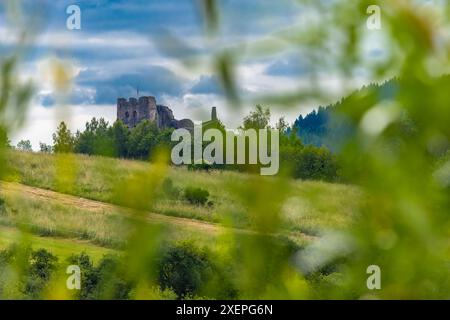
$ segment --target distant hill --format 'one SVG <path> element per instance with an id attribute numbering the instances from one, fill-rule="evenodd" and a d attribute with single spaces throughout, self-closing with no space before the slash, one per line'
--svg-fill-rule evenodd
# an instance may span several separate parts
<path id="1" fill-rule="evenodd" d="M 292 129 L 301 139 L 304 144 L 318 146 L 324 146 L 333 151 L 337 151 L 347 136 L 353 134 L 354 128 L 349 121 L 341 117 L 337 111 L 345 104 L 355 98 L 363 96 L 367 99 L 374 99 L 379 102 L 385 100 L 392 100 L 395 96 L 397 89 L 399 83 L 397 79 L 392 79 L 381 84 L 373 84 L 365 86 L 334 104 L 325 107 L 321 106 L 304 117 L 301 114 L 294 122 Z"/>

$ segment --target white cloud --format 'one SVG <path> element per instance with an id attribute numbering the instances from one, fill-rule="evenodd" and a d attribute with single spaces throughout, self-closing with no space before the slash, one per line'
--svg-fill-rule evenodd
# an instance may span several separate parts
<path id="1" fill-rule="evenodd" d="M 229 127 L 236 127 L 242 123 L 242 119 L 254 106 L 253 98 L 273 94 L 294 93 L 307 92 L 317 87 L 329 95 L 326 101 L 306 101 L 287 109 L 282 109 L 275 105 L 263 105 L 271 107 L 273 124 L 280 116 L 284 116 L 291 123 L 300 114 L 308 113 L 319 105 L 326 105 L 368 82 L 363 76 L 351 80 L 347 87 L 343 87 L 343 78 L 332 72 L 318 74 L 318 83 L 311 83 L 306 75 L 300 76 L 279 76 L 265 74 L 270 62 L 249 62 L 239 65 L 236 70 L 238 86 L 245 92 L 243 108 L 239 110 L 230 106 L 222 96 L 214 94 L 189 94 L 189 88 L 200 76 L 212 73 L 210 51 L 205 49 L 204 38 L 194 34 L 182 40 L 199 51 L 198 63 L 190 69 L 175 57 L 163 56 L 157 50 L 157 44 L 147 35 L 129 31 L 88 33 L 84 30 L 80 32 L 64 30 L 59 32 L 49 31 L 38 36 L 35 46 L 46 49 L 46 55 L 60 49 L 68 56 L 74 52 L 73 59 L 67 60 L 68 64 L 73 66 L 73 78 L 83 71 L 90 70 L 89 79 L 94 83 L 110 79 L 149 66 L 161 66 L 186 80 L 183 93 L 178 96 L 164 95 L 159 103 L 169 105 L 177 119 L 188 118 L 198 121 L 209 119 L 211 107 L 216 105 L 220 119 Z M 14 143 L 21 139 L 30 139 L 36 150 L 39 141 L 51 143 L 51 137 L 60 119 L 69 120 L 69 125 L 72 130 L 83 129 L 85 122 L 94 117 L 103 117 L 112 122 L 116 119 L 116 105 L 74 105 L 67 108 L 65 116 L 56 107 L 46 108 L 34 102 L 28 115 L 28 120 L 23 128 L 12 136 Z M 51 94 L 53 90 L 48 69 L 51 58 L 42 55 L 25 63 L 20 72 L 21 78 L 31 78 L 38 86 L 37 94 Z M 231 33 L 223 36 L 214 49 L 218 52 L 233 43 L 235 47 L 244 47 L 248 39 L 252 42 L 263 39 L 268 35 L 244 36 Z M 322 16 L 305 10 L 299 13 L 299 24 L 309 24 L 320 23 Z M 1 45 L 13 44 L 18 40 L 9 30 L 0 26 Z M 96 90 L 95 86 L 82 88 L 74 86 L 72 90 L 85 92 L 82 96 L 90 97 L 85 103 L 91 103 Z M 376 42 L 375 40 L 368 41 L 363 48 L 367 53 L 384 46 L 382 42 Z M 86 56 L 75 54 L 80 49 L 86 49 Z M 288 27 L 283 23 L 272 30 Z M 119 56 L 109 54 L 119 52 Z M 156 74 L 154 81 L 159 81 Z M 112 102 L 118 97 L 111 97 Z M 92 52 L 92 57 L 87 53 Z"/>
<path id="2" fill-rule="evenodd" d="M 68 106 L 63 109 L 57 107 L 47 108 L 37 104 L 33 104 L 29 110 L 26 121 L 22 128 L 11 135 L 11 140 L 14 145 L 21 140 L 30 140 L 35 151 L 39 148 L 39 142 L 43 142 L 48 144 L 52 144 L 52 135 L 61 121 L 65 121 L 72 132 L 76 132 L 76 130 L 84 130 L 86 122 L 90 121 L 94 117 L 98 118 L 103 117 L 112 124 L 116 119 L 116 105 L 72 105 Z"/>

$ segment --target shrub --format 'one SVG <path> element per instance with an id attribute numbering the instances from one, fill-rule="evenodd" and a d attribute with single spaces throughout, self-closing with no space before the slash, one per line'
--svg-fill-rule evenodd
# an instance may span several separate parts
<path id="1" fill-rule="evenodd" d="M 128 299 L 133 286 L 131 282 L 126 279 L 123 266 L 118 258 L 113 255 L 107 255 L 101 259 L 97 268 L 96 268 L 98 283 L 96 293 L 96 299 L 106 299 L 123 300 Z"/>
<path id="2" fill-rule="evenodd" d="M 180 197 L 181 191 L 179 187 L 174 186 L 172 179 L 168 178 L 167 178 L 163 181 L 162 186 L 162 190 L 165 196 L 171 199 L 177 199 Z"/>
<path id="3" fill-rule="evenodd" d="M 168 247 L 163 254 L 158 267 L 158 282 L 162 290 L 170 289 L 174 291 L 179 299 L 200 294 L 200 291 L 212 274 L 212 264 L 207 251 L 198 248 L 189 242 L 183 242 Z"/>
<path id="4" fill-rule="evenodd" d="M 79 265 L 81 272 L 81 291 L 80 289 L 77 298 L 84 300 L 95 299 L 95 290 L 97 286 L 98 280 L 98 275 L 94 267 L 93 263 L 91 259 L 85 252 L 78 255 L 72 255 L 67 261 L 72 265 Z"/>
<path id="5" fill-rule="evenodd" d="M 192 204 L 197 205 L 204 205 L 208 202 L 209 193 L 208 191 L 201 188 L 189 187 L 185 189 L 184 196 L 187 201 Z"/>
<path id="6" fill-rule="evenodd" d="M 80 266 L 82 277 L 81 282 L 82 284 L 78 299 L 88 300 L 111 299 L 128 299 L 131 291 L 133 287 L 131 282 L 127 280 L 120 261 L 118 257 L 111 255 L 104 256 L 100 261 L 97 267 L 94 266 L 90 257 L 86 253 L 82 253 L 79 255 L 73 255 L 69 260 L 70 264 L 75 264 Z"/>
<path id="7" fill-rule="evenodd" d="M 213 169 L 214 166 L 211 164 L 205 161 L 200 162 L 191 164 L 188 165 L 188 170 L 191 171 L 204 171 L 208 172 Z"/>
<path id="8" fill-rule="evenodd" d="M 4 292 L 4 290 L 8 291 L 12 288 L 5 288 L 6 278 L 11 272 L 6 270 L 11 269 L 11 265 L 19 266 L 21 268 L 22 272 L 18 281 L 14 284 L 15 288 L 15 292 L 14 296 L 27 299 L 40 299 L 45 288 L 46 288 L 53 273 L 56 270 L 58 258 L 47 251 L 43 249 L 41 249 L 34 251 L 29 247 L 25 247 L 17 245 L 13 245 L 7 249 L 0 252 L 0 297 Z"/>
<path id="9" fill-rule="evenodd" d="M 53 255 L 49 252 L 44 249 L 39 249 L 39 250 L 31 252 L 29 259 L 29 272 L 26 283 L 25 288 L 25 294 L 32 298 L 39 298 L 43 290 L 47 285 L 54 270 L 56 269 L 57 257 Z"/>
<path id="10" fill-rule="evenodd" d="M 294 174 L 294 178 L 316 180 L 335 181 L 338 177 L 338 165 L 335 157 L 327 148 L 319 148 L 312 146 L 308 146 L 303 148 L 299 155 L 295 161 Z"/>
<path id="11" fill-rule="evenodd" d="M 4 214 L 6 210 L 6 207 L 4 199 L 0 198 L 0 215 Z"/>

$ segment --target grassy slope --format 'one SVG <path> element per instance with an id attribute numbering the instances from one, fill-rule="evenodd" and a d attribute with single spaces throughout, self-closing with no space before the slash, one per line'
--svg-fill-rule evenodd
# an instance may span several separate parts
<path id="1" fill-rule="evenodd" d="M 92 245 L 86 242 L 73 239 L 65 239 L 49 237 L 44 237 L 28 234 L 27 239 L 31 245 L 32 248 L 37 249 L 43 248 L 59 257 L 61 262 L 73 254 L 78 254 L 82 252 L 86 252 L 96 262 L 100 260 L 104 255 L 112 253 L 117 253 L 117 251 L 97 246 Z M 23 234 L 18 229 L 2 226 L 0 226 L 0 250 L 4 249 L 13 244 L 18 242 L 19 239 L 23 241 Z"/>
<path id="2" fill-rule="evenodd" d="M 220 235 L 221 227 L 198 221 L 147 213 L 136 221 L 136 216 L 127 210 L 116 206 L 36 188 L 12 183 L 0 183 L 0 195 L 5 204 L 4 209 L 0 210 L 0 225 L 7 226 L 22 226 L 32 233 L 42 236 L 79 239 L 88 241 L 96 245 L 109 248 L 120 249 L 133 230 L 133 221 L 156 224 L 165 229 L 171 240 L 188 239 L 198 240 L 204 243 L 211 243 L 214 237 Z"/>
<path id="3" fill-rule="evenodd" d="M 120 252 L 133 230 L 134 222 L 155 224 L 160 227 L 159 231 L 164 231 L 161 240 L 170 242 L 180 240 L 189 240 L 212 249 L 220 245 L 226 245 L 228 241 L 234 241 L 230 235 L 230 230 L 235 236 L 237 231 L 242 236 L 251 236 L 255 233 L 247 230 L 227 229 L 220 225 L 189 219 L 147 213 L 136 220 L 129 210 L 105 203 L 89 200 L 34 187 L 26 186 L 21 184 L 0 182 L 0 198 L 4 201 L 0 211 L 0 250 L 12 244 L 25 241 L 20 236 L 25 234 L 30 238 L 24 243 L 30 243 L 35 248 L 44 248 L 54 253 L 64 259 L 68 256 L 82 252 L 92 253 L 96 261 L 106 253 Z M 301 235 L 289 233 L 280 236 L 287 237 L 298 245 L 302 245 L 310 239 Z"/>
<path id="4" fill-rule="evenodd" d="M 111 203 L 115 203 L 115 197 L 114 188 L 132 175 L 146 172 L 151 165 L 147 162 L 114 159 L 101 157 L 75 156 L 76 182 L 71 190 L 59 190 L 56 182 L 57 159 L 54 155 L 30 153 L 25 153 L 14 151 L 8 156 L 10 171 L 7 180 L 47 189 L 65 192 L 82 197 Z M 357 210 L 358 203 L 361 197 L 360 192 L 356 187 L 330 183 L 289 180 L 289 187 L 290 197 L 283 207 L 284 221 L 284 227 L 292 231 L 300 231 L 310 234 L 315 234 L 327 228 L 345 228 L 350 223 Z M 181 200 L 161 200 L 154 207 L 154 211 L 163 214 L 215 222 L 229 218 L 225 213 L 230 214 L 235 223 L 245 228 L 249 223 L 247 216 L 228 190 L 229 185 L 239 185 L 249 179 L 249 175 L 232 172 L 191 172 L 183 168 L 170 168 L 167 176 L 173 180 L 175 185 L 181 189 L 191 186 L 206 188 L 211 194 L 210 198 L 215 204 L 213 208 L 192 206 Z"/>

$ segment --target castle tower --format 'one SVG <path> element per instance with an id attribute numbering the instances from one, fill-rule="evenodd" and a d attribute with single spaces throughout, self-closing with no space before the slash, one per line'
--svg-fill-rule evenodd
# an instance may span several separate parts
<path id="1" fill-rule="evenodd" d="M 211 119 L 207 121 L 203 122 L 202 121 L 202 126 L 203 130 L 212 129 L 218 129 L 223 130 L 225 129 L 223 125 L 220 121 L 217 116 L 217 109 L 216 107 L 212 107 L 211 112 Z"/>
<path id="2" fill-rule="evenodd" d="M 144 120 L 157 121 L 158 117 L 156 102 L 155 97 L 149 96 L 145 96 L 143 97 L 139 97 L 139 99 L 133 98 L 129 98 L 128 102 L 125 98 L 119 98 L 117 101 L 117 119 L 122 121 L 126 125 L 130 128 L 134 127 L 140 122 Z"/>

